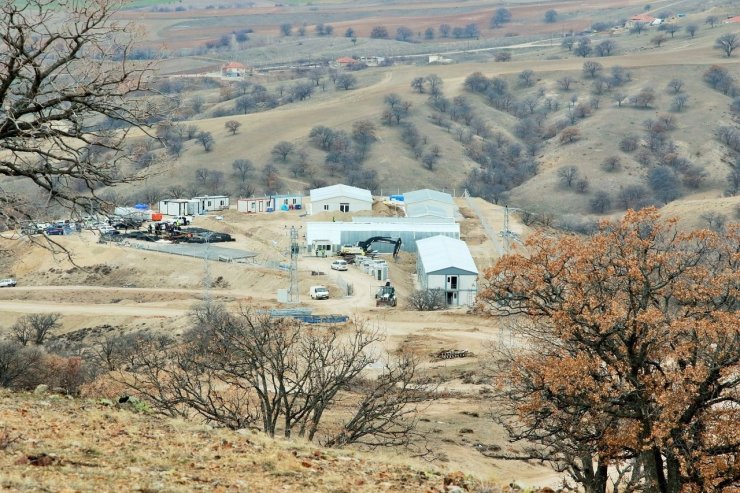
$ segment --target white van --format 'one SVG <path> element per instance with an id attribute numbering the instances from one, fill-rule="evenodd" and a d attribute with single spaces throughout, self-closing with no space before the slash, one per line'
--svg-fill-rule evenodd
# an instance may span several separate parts
<path id="1" fill-rule="evenodd" d="M 329 299 L 329 293 L 328 289 L 324 286 L 318 285 L 320 286 L 311 286 L 309 291 L 311 299 Z"/>

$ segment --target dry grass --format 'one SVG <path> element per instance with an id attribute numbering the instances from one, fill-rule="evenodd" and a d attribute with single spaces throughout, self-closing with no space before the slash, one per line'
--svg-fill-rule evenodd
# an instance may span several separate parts
<path id="1" fill-rule="evenodd" d="M 340 450 L 322 450 L 301 441 L 272 440 L 249 430 L 234 432 L 135 412 L 128 406 L 108 405 L 92 400 L 71 400 L 55 395 L 38 396 L 0 391 L 0 431 L 16 438 L 0 450 L 1 488 L 13 491 L 164 491 L 175 492 L 198 491 L 314 491 L 319 492 L 442 491 L 443 475 L 436 471 L 416 469 L 400 463 L 384 463 L 358 453 Z"/>

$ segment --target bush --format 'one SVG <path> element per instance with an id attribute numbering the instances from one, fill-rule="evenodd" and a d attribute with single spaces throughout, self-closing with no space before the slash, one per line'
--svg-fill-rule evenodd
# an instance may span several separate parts
<path id="1" fill-rule="evenodd" d="M 440 289 L 415 290 L 408 298 L 408 305 L 410 309 L 421 311 L 432 311 L 446 308 L 446 299 L 445 292 Z"/>
<path id="2" fill-rule="evenodd" d="M 639 142 L 639 138 L 636 136 L 631 134 L 624 137 L 620 140 L 619 147 L 623 152 L 632 152 L 636 150 L 638 146 Z"/>
<path id="3" fill-rule="evenodd" d="M 511 60 L 512 58 L 511 52 L 507 51 L 497 51 L 494 56 L 494 60 L 497 62 L 506 62 Z"/>

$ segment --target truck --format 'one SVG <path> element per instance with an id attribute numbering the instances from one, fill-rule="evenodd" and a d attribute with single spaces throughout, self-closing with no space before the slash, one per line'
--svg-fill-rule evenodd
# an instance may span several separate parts
<path id="1" fill-rule="evenodd" d="M 311 286 L 309 292 L 311 299 L 329 299 L 329 292 L 326 287 L 321 285 Z"/>

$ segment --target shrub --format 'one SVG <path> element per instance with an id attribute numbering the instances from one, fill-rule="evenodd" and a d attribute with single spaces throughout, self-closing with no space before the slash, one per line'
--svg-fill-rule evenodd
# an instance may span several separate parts
<path id="1" fill-rule="evenodd" d="M 408 304 L 409 308 L 420 311 L 432 311 L 446 308 L 446 299 L 445 292 L 440 289 L 415 290 L 408 298 Z"/>

